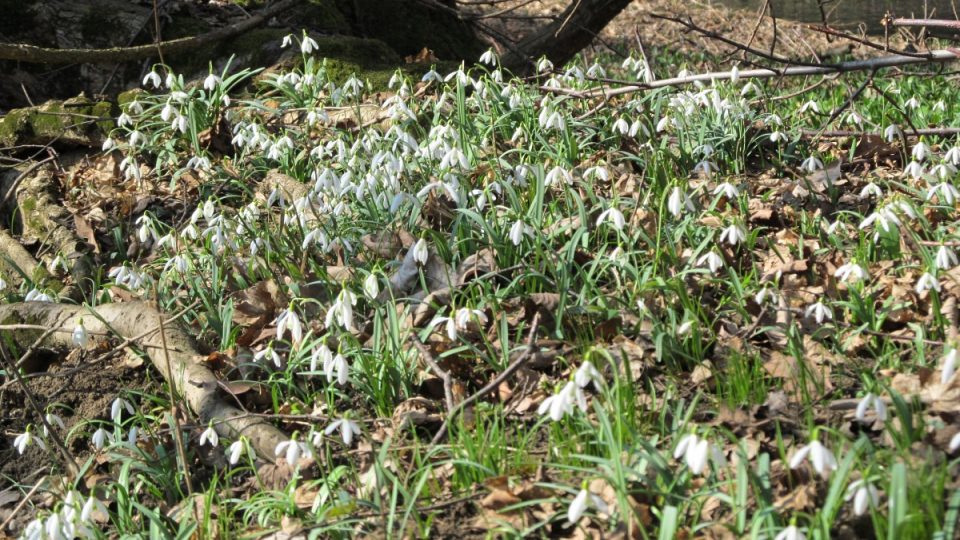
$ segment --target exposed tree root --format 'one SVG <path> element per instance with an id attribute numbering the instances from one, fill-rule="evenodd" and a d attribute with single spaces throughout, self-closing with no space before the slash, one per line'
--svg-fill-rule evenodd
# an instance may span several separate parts
<path id="1" fill-rule="evenodd" d="M 24 247 L 4 229 L 0 229 L 0 275 L 6 282 L 8 287 L 18 289 L 25 279 L 35 280 L 41 278 L 46 271 Z"/>
<path id="2" fill-rule="evenodd" d="M 27 302 L 0 306 L 0 324 L 37 325 L 58 331 L 48 332 L 38 347 L 62 352 L 72 347 L 71 332 L 82 322 L 90 333 L 110 333 L 122 338 L 134 338 L 152 327 L 158 330 L 138 340 L 138 345 L 146 354 L 157 369 L 185 401 L 202 424 L 213 423 L 220 435 L 231 438 L 245 436 L 260 457 L 273 462 L 275 447 L 289 437 L 272 425 L 225 402 L 218 394 L 219 382 L 216 376 L 200 362 L 201 357 L 189 335 L 176 324 L 166 324 L 163 336 L 159 331 L 160 313 L 147 303 L 140 302 L 105 304 L 95 308 L 43 302 Z M 9 332 L 4 330 L 5 344 L 10 341 L 23 350 L 29 347 L 44 333 L 37 330 L 20 330 Z"/>

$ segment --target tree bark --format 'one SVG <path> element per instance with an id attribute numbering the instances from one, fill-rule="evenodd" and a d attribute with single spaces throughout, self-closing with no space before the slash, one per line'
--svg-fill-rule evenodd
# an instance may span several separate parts
<path id="1" fill-rule="evenodd" d="M 555 66 L 562 66 L 590 43 L 609 21 L 618 15 L 633 0 L 573 0 L 563 12 L 551 23 L 516 44 L 502 59 L 504 66 L 517 73 L 529 73 L 536 59 L 545 55 Z"/>

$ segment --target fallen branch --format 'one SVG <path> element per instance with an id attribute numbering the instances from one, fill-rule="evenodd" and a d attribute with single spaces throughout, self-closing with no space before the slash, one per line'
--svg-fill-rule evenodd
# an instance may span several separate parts
<path id="1" fill-rule="evenodd" d="M 131 47 L 121 47 L 102 49 L 60 49 L 46 48 L 23 44 L 0 43 L 0 60 L 10 60 L 33 63 L 58 64 L 89 63 L 117 63 L 153 57 L 159 54 L 169 54 L 192 50 L 235 36 L 257 26 L 262 22 L 296 5 L 300 0 L 283 0 L 249 18 L 231 25 L 214 30 L 205 34 L 177 39 L 163 42 Z"/>
<path id="2" fill-rule="evenodd" d="M 944 28 L 956 30 L 960 30 L 960 21 L 955 20 L 935 19 L 921 19 L 900 18 L 892 20 L 892 25 L 896 27 L 923 26 L 933 28 Z"/>
<path id="3" fill-rule="evenodd" d="M 849 130 L 829 130 L 825 131 L 807 130 L 802 130 L 801 135 L 806 137 L 811 136 L 817 136 L 821 138 L 865 137 L 883 137 L 882 133 L 876 132 Z M 903 131 L 903 135 L 907 137 L 934 136 L 949 136 L 960 135 L 960 128 L 943 128 L 919 128 L 915 130 Z"/>
<path id="4" fill-rule="evenodd" d="M 950 62 L 960 58 L 960 49 L 942 49 L 933 51 L 922 57 L 898 55 L 893 55 L 869 59 L 843 62 L 818 66 L 794 66 L 782 68 L 765 68 L 746 70 L 737 72 L 739 79 L 760 79 L 777 77 L 823 75 L 861 71 L 869 71 L 901 66 L 939 62 Z M 540 87 L 540 91 L 582 98 L 602 97 L 606 99 L 617 96 L 658 88 L 689 85 L 698 82 L 711 82 L 721 80 L 730 80 L 736 72 L 730 71 L 721 71 L 660 80 L 647 83 L 640 83 L 613 88 L 603 87 L 587 91 L 580 91 L 563 88 Z"/>
<path id="5" fill-rule="evenodd" d="M 271 424 L 245 414 L 239 409 L 221 400 L 218 394 L 219 382 L 217 377 L 197 359 L 200 355 L 189 335 L 178 326 L 169 326 L 162 331 L 143 338 L 143 350 L 158 371 L 184 399 L 203 425 L 212 424 L 221 436 L 235 439 L 244 435 L 260 457 L 273 462 L 276 445 L 289 439 L 285 434 Z M 82 322 L 89 332 L 110 332 L 122 337 L 140 335 L 144 328 L 154 327 L 160 314 L 150 304 L 137 302 L 105 304 L 95 308 L 43 302 L 28 302 L 0 306 L 0 320 L 23 324 L 40 325 L 50 329 L 72 330 Z M 73 348 L 70 333 L 54 331 L 40 342 L 40 347 L 63 351 Z M 28 348 L 36 337 L 36 331 L 28 332 L 4 332 L 4 336 L 21 348 Z M 166 355 L 162 344 L 167 342 Z"/>

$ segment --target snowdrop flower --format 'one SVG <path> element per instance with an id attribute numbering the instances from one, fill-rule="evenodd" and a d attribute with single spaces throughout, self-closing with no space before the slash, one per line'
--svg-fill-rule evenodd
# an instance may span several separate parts
<path id="1" fill-rule="evenodd" d="M 805 317 L 813 316 L 813 317 L 817 324 L 821 324 L 826 320 L 833 320 L 833 313 L 831 308 L 819 301 L 808 306 L 805 310 Z"/>
<path id="2" fill-rule="evenodd" d="M 945 154 L 943 158 L 944 160 L 952 165 L 956 166 L 960 166 L 960 146 L 955 146 L 948 150 Z"/>
<path id="3" fill-rule="evenodd" d="M 319 49 L 318 43 L 307 35 L 305 33 L 300 45 L 300 49 L 303 55 L 308 55 L 313 51 Z"/>
<path id="4" fill-rule="evenodd" d="M 87 331 L 83 324 L 82 318 L 80 319 L 77 326 L 74 329 L 71 336 L 73 345 L 80 348 L 85 348 L 89 341 L 89 336 Z"/>
<path id="5" fill-rule="evenodd" d="M 929 201 L 936 195 L 942 204 L 953 205 L 956 200 L 960 198 L 960 192 L 951 184 L 947 182 L 942 182 L 930 188 L 925 199 Z"/>
<path id="6" fill-rule="evenodd" d="M 822 170 L 824 167 L 823 163 L 819 159 L 814 156 L 808 156 L 801 164 L 801 169 L 808 172 L 814 172 L 818 170 Z"/>
<path id="7" fill-rule="evenodd" d="M 595 388 L 600 392 L 603 381 L 602 375 L 589 360 L 583 362 L 574 375 L 574 381 L 580 388 L 584 388 L 593 383 Z"/>
<path id="8" fill-rule="evenodd" d="M 498 61 L 498 57 L 497 56 L 492 49 L 488 48 L 487 51 L 482 54 L 479 59 L 480 63 L 485 64 L 492 66 L 496 65 Z"/>
<path id="9" fill-rule="evenodd" d="M 944 181 L 956 175 L 957 171 L 956 167 L 948 162 L 943 162 L 932 167 L 930 173 L 942 181 Z M 953 188 L 954 198 L 956 198 L 956 190 Z"/>
<path id="10" fill-rule="evenodd" d="M 556 185 L 562 182 L 569 185 L 573 183 L 573 177 L 571 173 L 559 166 L 554 166 L 547 174 L 545 178 L 545 182 L 547 186 L 551 186 Z"/>
<path id="11" fill-rule="evenodd" d="M 868 277 L 868 273 L 866 269 L 852 261 L 843 265 L 837 269 L 834 275 L 836 277 L 842 282 L 849 283 L 855 283 Z"/>
<path id="12" fill-rule="evenodd" d="M 776 303 L 778 300 L 778 295 L 775 288 L 766 286 L 765 286 L 755 294 L 754 299 L 758 305 L 762 305 L 766 302 Z"/>
<path id="13" fill-rule="evenodd" d="M 716 274 L 719 269 L 723 267 L 724 263 L 723 259 L 714 251 L 711 251 L 700 257 L 697 261 L 697 266 L 707 266 L 712 274 Z"/>
<path id="14" fill-rule="evenodd" d="M 777 534 L 774 540 L 807 540 L 807 538 L 801 530 L 794 525 L 790 525 Z"/>
<path id="15" fill-rule="evenodd" d="M 952 268 L 958 264 L 958 259 L 956 253 L 951 249 L 944 245 L 941 245 L 938 249 L 935 258 L 935 264 L 938 269 L 947 270 Z"/>
<path id="16" fill-rule="evenodd" d="M 959 432 L 953 436 L 950 441 L 948 447 L 948 451 L 952 453 L 953 452 L 960 448 L 960 432 Z"/>
<path id="17" fill-rule="evenodd" d="M 613 126 L 613 130 L 621 135 L 628 135 L 630 131 L 630 125 L 625 118 L 621 117 L 614 122 Z"/>
<path id="18" fill-rule="evenodd" d="M 855 413 L 855 418 L 861 422 L 865 420 L 867 411 L 871 408 L 875 409 L 876 418 L 882 422 L 884 422 L 887 418 L 887 406 L 881 397 L 869 392 L 861 400 L 858 404 Z"/>
<path id="19" fill-rule="evenodd" d="M 733 224 L 724 229 L 721 233 L 719 238 L 720 242 L 726 242 L 732 246 L 735 246 L 746 239 L 746 230 L 741 225 Z"/>
<path id="20" fill-rule="evenodd" d="M 736 199 L 740 193 L 738 188 L 732 184 L 727 182 L 723 182 L 716 187 L 713 191 L 713 195 L 722 195 L 730 200 Z"/>
<path id="21" fill-rule="evenodd" d="M 103 152 L 107 152 L 115 148 L 116 144 L 113 138 L 107 137 L 104 141 L 101 148 Z"/>
<path id="22" fill-rule="evenodd" d="M 27 447 L 34 443 L 44 451 L 46 448 L 45 443 L 39 438 L 33 436 L 28 426 L 25 432 L 20 434 L 15 437 L 14 446 L 21 455 L 25 452 Z"/>
<path id="23" fill-rule="evenodd" d="M 413 259 L 421 266 L 426 264 L 429 256 L 429 251 L 425 240 L 422 238 L 420 238 L 413 247 Z"/>
<path id="24" fill-rule="evenodd" d="M 216 89 L 216 88 L 222 81 L 220 77 L 212 73 L 211 73 L 203 80 L 203 86 L 205 90 L 212 91 Z"/>
<path id="25" fill-rule="evenodd" d="M 30 290 L 24 298 L 24 302 L 52 302 L 53 300 L 51 296 L 38 290 L 34 288 Z"/>
<path id="26" fill-rule="evenodd" d="M 694 207 L 692 202 L 688 196 L 683 192 L 679 186 L 675 186 L 671 191 L 671 193 L 668 199 L 668 210 L 675 218 L 679 218 L 685 207 L 689 211 L 693 211 Z"/>
<path id="27" fill-rule="evenodd" d="M 300 458 L 305 457 L 307 458 L 312 457 L 312 452 L 307 444 L 296 440 L 296 433 L 293 438 L 289 440 L 280 442 L 275 449 L 275 456 L 283 456 L 289 466 L 297 466 Z"/>
<path id="28" fill-rule="evenodd" d="M 673 454 L 674 459 L 678 459 L 683 458 L 684 462 L 693 474 L 699 475 L 704 472 L 709 461 L 713 461 L 714 464 L 719 467 L 723 465 L 725 461 L 720 451 L 705 438 L 699 438 L 695 433 L 690 433 L 681 438 Z"/>
<path id="29" fill-rule="evenodd" d="M 904 176 L 909 176 L 915 180 L 921 178 L 924 173 L 924 168 L 922 164 L 917 161 L 912 161 L 904 168 L 903 173 Z"/>
<path id="30" fill-rule="evenodd" d="M 860 479 L 853 482 L 848 486 L 845 498 L 848 502 L 852 499 L 854 502 L 854 511 L 855 515 L 860 516 L 866 513 L 869 508 L 876 508 L 879 503 L 879 491 L 874 487 L 872 483 Z"/>
<path id="31" fill-rule="evenodd" d="M 509 234 L 509 238 L 514 246 L 519 246 L 522 242 L 524 236 L 533 237 L 533 228 L 523 222 L 524 221 L 518 219 L 511 227 Z"/>
<path id="32" fill-rule="evenodd" d="M 259 362 L 268 357 L 278 369 L 282 367 L 282 359 L 274 350 L 271 343 L 265 348 L 261 350 L 254 354 L 253 358 L 254 362 Z"/>
<path id="33" fill-rule="evenodd" d="M 805 103 L 800 107 L 799 112 L 801 114 L 805 114 L 808 110 L 820 114 L 820 109 L 818 103 L 814 101 L 810 100 Z"/>
<path id="34" fill-rule="evenodd" d="M 554 70 L 554 65 L 550 60 L 543 56 L 538 62 L 536 66 L 538 73 L 542 74 Z"/>
<path id="35" fill-rule="evenodd" d="M 45 416 L 46 423 L 51 426 L 58 426 L 61 430 L 65 430 L 66 428 L 65 424 L 61 417 L 53 413 L 47 413 Z M 49 431 L 46 425 L 43 428 L 44 436 L 49 436 Z"/>
<path id="36" fill-rule="evenodd" d="M 107 441 L 113 442 L 113 435 L 102 427 L 96 430 L 92 436 L 91 439 L 93 446 L 98 450 L 102 449 Z"/>
<path id="37" fill-rule="evenodd" d="M 578 522 L 589 507 L 592 506 L 600 513 L 609 513 L 608 505 L 597 495 L 592 493 L 584 486 L 578 493 L 568 508 L 567 517 L 568 522 L 572 524 Z"/>
<path id="38" fill-rule="evenodd" d="M 738 66 L 734 65 L 730 71 L 730 80 L 732 84 L 736 84 L 740 78 L 740 74 Z"/>
<path id="39" fill-rule="evenodd" d="M 610 207 L 600 214 L 595 225 L 598 227 L 605 222 L 610 222 L 614 229 L 618 231 L 622 231 L 625 224 L 625 219 L 623 214 L 615 207 Z"/>
<path id="40" fill-rule="evenodd" d="M 960 354 L 956 348 L 951 348 L 944 356 L 942 361 L 941 376 L 941 384 L 947 384 L 952 379 L 957 367 L 958 357 Z"/>
<path id="41" fill-rule="evenodd" d="M 552 421 L 560 421 L 564 416 L 573 412 L 574 406 L 578 406 L 581 410 L 585 412 L 587 408 L 586 397 L 583 393 L 582 389 L 573 381 L 569 381 L 559 392 L 545 399 L 538 408 L 538 414 L 542 415 L 548 414 Z"/>
<path id="42" fill-rule="evenodd" d="M 7 283 L 1 276 L 0 279 L 0 291 L 2 291 L 6 289 L 7 287 Z"/>
<path id="43" fill-rule="evenodd" d="M 810 443 L 800 448 L 789 461 L 789 465 L 791 469 L 796 469 L 802 465 L 804 461 L 808 459 L 816 472 L 823 478 L 827 478 L 832 471 L 837 469 L 838 465 L 834 456 L 829 450 L 816 439 L 813 439 Z"/>
<path id="44" fill-rule="evenodd" d="M 862 116 L 855 110 L 851 109 L 846 113 L 845 121 L 847 124 L 856 125 L 862 128 L 864 120 Z"/>
<path id="45" fill-rule="evenodd" d="M 777 143 L 783 141 L 789 141 L 789 137 L 784 131 L 775 130 L 770 133 L 769 138 L 770 142 Z"/>
<path id="46" fill-rule="evenodd" d="M 356 304 L 357 298 L 355 294 L 345 288 L 340 292 L 335 301 L 328 311 L 325 320 L 325 326 L 329 328 L 335 322 L 348 331 L 353 330 L 353 308 Z"/>
<path id="47" fill-rule="evenodd" d="M 435 82 L 439 83 L 443 82 L 443 77 L 435 70 L 431 69 L 422 77 L 421 82 Z"/>
<path id="48" fill-rule="evenodd" d="M 918 141 L 914 146 L 911 152 L 911 155 L 915 161 L 923 161 L 930 155 L 932 151 L 929 145 L 922 141 Z"/>
<path id="49" fill-rule="evenodd" d="M 149 82 L 153 87 L 154 89 L 158 88 L 162 85 L 160 76 L 154 71 L 150 71 L 144 78 L 141 85 L 146 86 Z"/>
<path id="50" fill-rule="evenodd" d="M 941 290 L 941 286 L 936 276 L 926 271 L 918 280 L 915 287 L 916 294 L 922 294 L 924 291 L 933 290 L 939 293 Z"/>
<path id="51" fill-rule="evenodd" d="M 883 192 L 881 188 L 875 184 L 871 182 L 869 183 L 860 191 L 859 196 L 862 200 L 872 196 L 873 197 L 879 199 L 883 197 Z"/>
<path id="52" fill-rule="evenodd" d="M 295 347 L 302 341 L 303 335 L 303 330 L 301 322 L 291 303 L 288 308 L 280 313 L 275 322 L 276 326 L 276 339 L 281 340 L 288 329 L 290 330 L 292 343 Z"/>
<path id="53" fill-rule="evenodd" d="M 200 447 L 209 442 L 210 446 L 217 447 L 219 442 L 219 436 L 211 424 L 203 431 L 200 437 L 199 441 Z"/>
<path id="54" fill-rule="evenodd" d="M 112 402 L 110 416 L 115 423 L 120 423 L 121 414 L 125 409 L 128 414 L 134 414 L 134 409 L 130 402 L 121 397 L 118 397 Z"/>
<path id="55" fill-rule="evenodd" d="M 334 356 L 330 355 L 330 358 L 324 359 L 323 368 L 328 383 L 330 383 L 336 378 L 338 385 L 345 385 L 349 380 L 349 364 L 342 355 L 338 353 Z"/>
<path id="56" fill-rule="evenodd" d="M 232 465 L 236 465 L 243 454 L 248 448 L 245 437 L 239 437 L 241 438 L 230 444 L 226 452 L 228 461 Z"/>
<path id="57" fill-rule="evenodd" d="M 366 297 L 371 300 L 375 299 L 379 294 L 380 290 L 379 287 L 379 283 L 377 277 L 374 273 L 370 273 L 364 281 L 363 286 L 364 292 Z"/>
<path id="58" fill-rule="evenodd" d="M 891 124 L 885 128 L 883 134 L 886 141 L 891 143 L 898 139 L 902 137 L 902 131 L 900 127 L 895 124 Z"/>
<path id="59" fill-rule="evenodd" d="M 324 431 L 324 434 L 328 436 L 339 429 L 342 440 L 345 446 L 350 447 L 352 444 L 354 436 L 361 436 L 361 431 L 358 424 L 346 418 L 341 418 L 336 420 L 327 426 Z"/>

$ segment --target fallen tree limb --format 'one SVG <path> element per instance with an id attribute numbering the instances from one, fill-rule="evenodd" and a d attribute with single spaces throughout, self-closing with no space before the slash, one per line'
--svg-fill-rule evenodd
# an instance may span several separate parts
<path id="1" fill-rule="evenodd" d="M 894 55 L 862 60 L 858 60 L 820 66 L 794 66 L 782 68 L 765 68 L 746 70 L 735 72 L 740 79 L 758 79 L 789 76 L 800 76 L 823 75 L 861 71 L 869 71 L 909 65 L 954 61 L 960 58 L 960 49 L 942 49 L 933 51 L 922 57 L 914 56 Z M 608 98 L 658 88 L 689 85 L 699 82 L 711 82 L 721 80 L 730 80 L 734 75 L 734 71 L 722 71 L 659 80 L 648 83 L 640 83 L 611 88 L 607 87 L 585 91 L 541 86 L 540 91 L 582 98 Z"/>
<path id="2" fill-rule="evenodd" d="M 196 359 L 200 355 L 189 335 L 177 325 L 165 326 L 163 334 L 157 333 L 144 337 L 142 341 L 145 353 L 159 372 L 185 401 L 203 425 L 212 424 L 221 436 L 235 439 L 244 435 L 261 458 L 273 461 L 276 446 L 289 438 L 284 433 L 272 425 L 249 415 L 220 399 L 218 378 Z M 160 314 L 150 304 L 138 302 L 105 304 L 95 308 L 43 302 L 27 302 L 0 306 L 0 319 L 6 323 L 35 325 L 71 331 L 82 322 L 89 332 L 107 332 L 125 338 L 141 334 L 143 329 L 155 326 Z M 38 347 L 60 351 L 66 351 L 73 347 L 70 332 L 52 331 L 42 340 Z M 14 344 L 24 349 L 32 345 L 38 336 L 37 331 L 2 332 Z M 167 346 L 166 352 L 163 345 L 165 339 Z"/>
<path id="3" fill-rule="evenodd" d="M 892 20 L 892 25 L 896 27 L 923 26 L 933 28 L 944 28 L 956 30 L 960 30 L 960 21 L 955 20 L 935 19 L 921 19 L 900 18 Z"/>
<path id="4" fill-rule="evenodd" d="M 191 50 L 235 36 L 288 9 L 297 4 L 300 0 L 283 0 L 247 19 L 212 31 L 205 34 L 156 43 L 130 47 L 121 47 L 102 49 L 60 49 L 46 48 L 25 44 L 0 43 L 0 60 L 10 60 L 33 63 L 60 64 L 87 63 L 116 63 L 142 59 L 156 56 L 160 52 L 168 54 Z"/>
<path id="5" fill-rule="evenodd" d="M 882 137 L 883 133 L 852 130 L 828 130 L 824 131 L 808 130 L 801 130 L 802 136 L 817 136 L 821 138 L 833 138 L 871 136 L 876 137 Z M 903 135 L 907 137 L 932 136 L 949 136 L 960 135 L 960 128 L 944 128 L 919 128 L 915 130 L 902 130 Z"/>

